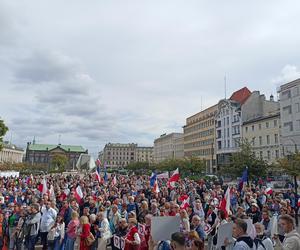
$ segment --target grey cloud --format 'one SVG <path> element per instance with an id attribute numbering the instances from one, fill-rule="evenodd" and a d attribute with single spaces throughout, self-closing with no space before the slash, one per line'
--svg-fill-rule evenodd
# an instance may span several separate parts
<path id="1" fill-rule="evenodd" d="M 62 54 L 57 52 L 41 51 L 34 51 L 30 56 L 19 61 L 19 65 L 15 73 L 16 81 L 18 83 L 24 83 L 39 84 L 47 82 L 47 83 L 63 81 L 73 79 L 75 74 L 78 69 L 78 65 L 75 61 L 68 57 Z"/>

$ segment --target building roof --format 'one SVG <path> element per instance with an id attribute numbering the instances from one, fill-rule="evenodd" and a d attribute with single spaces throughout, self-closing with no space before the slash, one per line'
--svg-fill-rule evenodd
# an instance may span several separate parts
<path id="1" fill-rule="evenodd" d="M 233 100 L 241 104 L 241 105 L 245 103 L 246 100 L 250 97 L 251 93 L 251 91 L 246 87 L 244 87 L 234 92 L 229 99 L 232 100 Z"/>
<path id="2" fill-rule="evenodd" d="M 282 85 L 279 87 L 277 92 L 280 92 L 286 90 L 295 86 L 300 85 L 300 78 L 297 79 Z"/>
<path id="3" fill-rule="evenodd" d="M 29 144 L 28 147 L 29 150 L 36 151 L 49 151 L 59 147 L 60 148 L 66 151 L 77 152 L 83 153 L 87 151 L 81 146 L 67 145 L 63 145 L 45 144 Z"/>
<path id="4" fill-rule="evenodd" d="M 25 150 L 23 149 L 22 148 L 10 143 L 11 142 L 5 141 L 2 143 L 0 141 L 0 144 L 4 145 L 3 146 L 3 148 L 15 150 L 24 152 L 23 151 Z"/>

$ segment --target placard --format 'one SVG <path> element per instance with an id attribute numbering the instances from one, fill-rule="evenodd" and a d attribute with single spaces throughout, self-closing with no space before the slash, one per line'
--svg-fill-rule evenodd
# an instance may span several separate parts
<path id="1" fill-rule="evenodd" d="M 224 246 L 224 242 L 227 237 L 227 240 L 230 242 L 234 241 L 233 240 L 232 236 L 233 224 L 231 223 L 227 223 L 223 224 L 218 227 L 217 248 L 221 248 L 221 246 Z"/>
<path id="2" fill-rule="evenodd" d="M 180 230 L 180 217 L 178 216 L 166 216 L 162 217 L 161 216 L 157 217 L 152 217 L 151 222 L 151 235 L 154 241 L 159 241 L 170 240 L 173 233 L 181 231 Z"/>

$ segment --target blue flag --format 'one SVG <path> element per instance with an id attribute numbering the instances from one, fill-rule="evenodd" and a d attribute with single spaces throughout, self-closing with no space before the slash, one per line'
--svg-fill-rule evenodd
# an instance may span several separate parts
<path id="1" fill-rule="evenodd" d="M 150 179 L 150 186 L 153 187 L 154 187 L 156 179 L 157 179 L 157 175 L 154 171 L 154 173 L 152 172 Z"/>
<path id="2" fill-rule="evenodd" d="M 241 191 L 243 189 L 244 183 L 247 183 L 248 181 L 248 168 L 246 167 L 243 172 L 242 176 L 238 184 L 238 191 Z"/>

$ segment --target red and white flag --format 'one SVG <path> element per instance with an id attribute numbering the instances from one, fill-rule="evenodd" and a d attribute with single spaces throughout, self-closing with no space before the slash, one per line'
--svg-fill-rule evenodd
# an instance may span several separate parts
<path id="1" fill-rule="evenodd" d="M 230 211 L 230 189 L 232 188 L 228 187 L 226 191 L 225 195 L 220 204 L 219 209 L 224 211 L 226 215 L 226 217 L 227 217 Z"/>
<path id="2" fill-rule="evenodd" d="M 178 182 L 180 177 L 178 167 L 173 173 L 171 177 L 169 179 L 167 183 L 168 188 L 175 188 L 175 183 Z"/>
<path id="3" fill-rule="evenodd" d="M 98 167 L 96 167 L 95 174 L 96 180 L 100 183 L 102 183 L 102 177 L 101 179 L 100 173 L 98 169 Z"/>
<path id="4" fill-rule="evenodd" d="M 117 183 L 117 179 L 115 174 L 112 180 L 112 183 L 111 183 L 114 187 Z"/>
<path id="5" fill-rule="evenodd" d="M 265 190 L 265 194 L 271 195 L 273 192 L 272 188 L 271 187 L 267 187 Z"/>
<path id="6" fill-rule="evenodd" d="M 78 203 L 80 204 L 82 200 L 83 196 L 83 193 L 81 188 L 79 184 L 75 190 L 75 197 Z"/>
<path id="7" fill-rule="evenodd" d="M 299 208 L 300 206 L 300 198 L 299 197 L 297 204 Z"/>
<path id="8" fill-rule="evenodd" d="M 185 209 L 189 207 L 190 203 L 189 205 L 190 199 L 188 196 L 187 198 L 183 200 L 181 206 L 180 207 L 181 209 Z"/>

